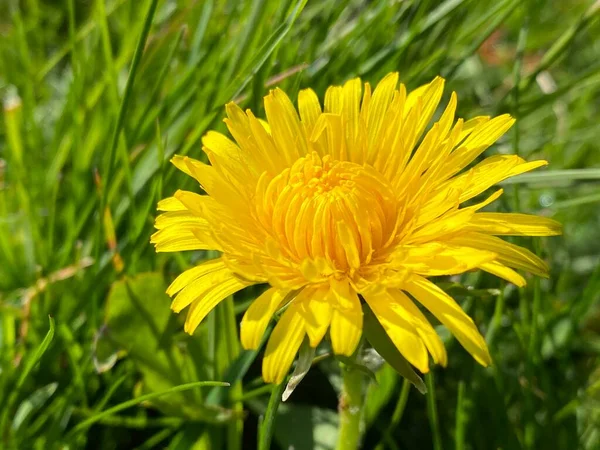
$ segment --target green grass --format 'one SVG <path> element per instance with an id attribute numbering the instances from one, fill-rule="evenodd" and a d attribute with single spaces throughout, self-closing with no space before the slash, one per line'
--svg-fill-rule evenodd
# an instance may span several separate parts
<path id="1" fill-rule="evenodd" d="M 4 106 L 0 122 L 0 448 L 86 448 L 253 449 L 272 424 L 274 448 L 334 448 L 338 421 L 336 410 L 341 375 L 334 359 L 323 357 L 274 416 L 268 406 L 270 390 L 260 380 L 260 352 L 241 352 L 234 325 L 258 289 L 249 289 L 218 306 L 192 338 L 183 334 L 180 317 L 171 313 L 164 287 L 179 271 L 211 256 L 205 252 L 157 255 L 149 243 L 157 200 L 179 188 L 194 189 L 193 183 L 167 163 L 174 153 L 201 157 L 200 138 L 209 129 L 223 130 L 224 103 L 232 99 L 262 115 L 262 98 L 272 86 L 280 86 L 294 98 L 300 88 L 311 86 L 322 96 L 327 86 L 358 75 L 372 83 L 395 69 L 412 89 L 440 74 L 447 78 L 446 99 L 456 90 L 460 117 L 510 112 L 519 124 L 486 153 L 514 152 L 528 159 L 546 158 L 550 168 L 510 180 L 499 209 L 549 215 L 564 223 L 564 237 L 521 241 L 551 263 L 551 278 L 531 281 L 522 291 L 491 277 L 469 273 L 459 281 L 476 289 L 451 288 L 487 338 L 495 364 L 484 370 L 442 330 L 449 352 L 449 366 L 426 379 L 431 395 L 422 396 L 386 366 L 366 392 L 364 448 L 437 449 L 600 449 L 600 127 L 600 7 L 595 1 L 521 0 L 372 1 L 356 0 L 287 1 L 107 0 L 0 1 L 0 96 Z M 231 387 L 189 385 L 208 380 L 227 381 Z M 257 429 L 266 412 L 267 425 Z"/>

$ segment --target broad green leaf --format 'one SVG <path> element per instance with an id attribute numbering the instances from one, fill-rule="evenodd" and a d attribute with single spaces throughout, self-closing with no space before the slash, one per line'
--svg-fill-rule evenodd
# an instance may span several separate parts
<path id="1" fill-rule="evenodd" d="M 143 376 L 143 389 L 147 392 L 155 392 L 165 390 L 181 384 L 208 378 L 207 365 L 201 363 L 206 352 L 203 346 L 202 327 L 192 336 L 184 335 L 175 315 L 169 309 L 169 298 L 165 293 L 166 285 L 161 274 L 155 273 L 143 273 L 131 278 L 126 278 L 113 284 L 107 300 L 106 321 L 106 336 L 114 347 L 114 351 L 124 351 L 136 364 Z M 215 421 L 227 420 L 230 416 L 230 412 L 219 408 L 206 406 L 200 392 L 172 395 L 167 399 L 155 398 L 153 403 L 168 415 L 186 417 L 194 420 Z"/>
<path id="2" fill-rule="evenodd" d="M 275 439 L 281 448 L 288 449 L 293 448 L 296 450 L 334 450 L 337 440 L 339 417 L 336 411 L 303 405 L 289 404 L 285 403 L 280 406 L 275 423 Z"/>

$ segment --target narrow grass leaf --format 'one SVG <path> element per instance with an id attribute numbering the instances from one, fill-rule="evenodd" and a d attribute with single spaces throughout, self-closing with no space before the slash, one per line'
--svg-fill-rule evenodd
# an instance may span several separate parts
<path id="1" fill-rule="evenodd" d="M 266 411 L 259 426 L 258 446 L 258 450 L 270 450 L 274 429 L 274 424 L 278 408 L 282 400 L 282 395 L 286 386 L 286 382 L 285 380 L 272 390 L 267 407 Z"/>
<path id="2" fill-rule="evenodd" d="M 49 316 L 49 330 L 41 343 L 33 354 L 27 358 L 23 364 L 23 366 L 19 371 L 19 377 L 13 389 L 7 399 L 6 403 L 3 407 L 2 418 L 0 421 L 0 432 L 4 432 L 6 429 L 7 420 L 18 397 L 27 377 L 49 347 L 54 337 L 55 329 L 54 319 Z"/>
<path id="3" fill-rule="evenodd" d="M 199 387 L 218 386 L 229 386 L 228 383 L 213 381 L 200 381 L 177 386 L 164 390 L 143 395 L 131 400 L 124 402 L 94 415 L 88 418 L 76 426 L 68 433 L 67 438 L 71 438 L 80 432 L 102 419 L 123 410 L 140 404 L 141 403 L 166 395 L 173 393 L 185 391 Z"/>

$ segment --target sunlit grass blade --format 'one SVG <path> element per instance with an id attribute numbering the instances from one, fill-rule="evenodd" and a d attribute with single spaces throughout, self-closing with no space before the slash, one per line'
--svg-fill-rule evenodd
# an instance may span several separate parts
<path id="1" fill-rule="evenodd" d="M 505 185 L 518 184 L 547 185 L 567 185 L 577 181 L 595 181 L 600 180 L 600 169 L 596 168 L 583 168 L 581 169 L 557 170 L 551 170 L 522 174 L 506 180 L 499 184 Z"/>
<path id="2" fill-rule="evenodd" d="M 527 90 L 536 79 L 537 75 L 557 61 L 560 57 L 564 56 L 576 37 L 579 36 L 596 17 L 600 12 L 600 7 L 594 2 L 578 21 L 566 29 L 545 54 L 533 72 L 525 79 L 517 85 L 519 90 Z"/>
<path id="3" fill-rule="evenodd" d="M 240 76 L 236 77 L 226 90 L 222 96 L 220 96 L 216 106 L 219 107 L 227 101 L 238 96 L 242 92 L 253 77 L 260 69 L 272 53 L 281 43 L 284 38 L 290 31 L 298 16 L 306 4 L 308 0 L 298 0 L 288 17 L 273 33 L 254 57 L 241 72 Z"/>

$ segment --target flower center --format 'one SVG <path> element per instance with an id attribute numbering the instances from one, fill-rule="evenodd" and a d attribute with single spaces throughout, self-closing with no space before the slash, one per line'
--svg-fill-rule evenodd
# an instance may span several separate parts
<path id="1" fill-rule="evenodd" d="M 307 197 L 322 196 L 326 197 L 344 192 L 349 193 L 355 185 L 353 178 L 360 166 L 349 163 L 344 163 L 337 161 L 333 161 L 329 155 L 327 155 L 321 159 L 315 152 L 308 157 L 299 159 L 291 169 L 288 184 L 295 189 L 301 189 L 303 194 Z"/>
<path id="2" fill-rule="evenodd" d="M 336 161 L 327 156 L 321 157 L 315 152 L 297 160 L 292 166 L 273 178 L 264 173 L 257 186 L 256 199 L 256 210 L 257 218 L 272 238 L 283 258 L 292 263 L 310 265 L 333 272 L 343 272 L 351 276 L 363 266 L 369 263 L 394 241 L 398 225 L 398 206 L 391 188 L 382 175 L 370 166 L 344 161 Z"/>

